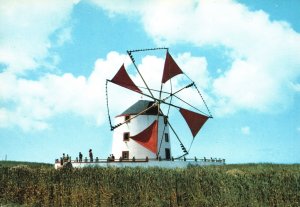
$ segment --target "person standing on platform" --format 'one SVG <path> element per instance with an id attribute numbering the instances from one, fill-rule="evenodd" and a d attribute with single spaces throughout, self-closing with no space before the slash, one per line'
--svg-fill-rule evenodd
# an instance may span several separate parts
<path id="1" fill-rule="evenodd" d="M 82 158 L 83 156 L 81 152 L 79 152 L 79 162 L 82 162 Z"/>
<path id="2" fill-rule="evenodd" d="M 89 152 L 90 162 L 93 162 L 93 156 L 92 149 L 90 149 Z"/>

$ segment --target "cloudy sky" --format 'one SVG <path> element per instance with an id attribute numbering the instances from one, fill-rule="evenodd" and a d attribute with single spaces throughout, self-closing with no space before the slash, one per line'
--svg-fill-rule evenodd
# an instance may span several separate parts
<path id="1" fill-rule="evenodd" d="M 130 0 L 120 1 L 88 0 L 84 1 L 36 0 L 0 0 L 0 159 L 52 162 L 64 152 L 76 157 L 80 150 L 86 156 L 89 148 L 93 149 L 95 156 L 106 158 L 110 153 L 112 133 L 110 129 L 106 111 L 105 86 L 106 79 L 111 79 L 123 62 L 130 68 L 130 63 L 125 50 L 158 47 L 167 47 L 178 64 L 196 83 L 205 98 L 214 117 L 207 122 L 195 139 L 189 156 L 225 158 L 228 163 L 261 162 L 288 163 L 300 163 L 300 25 L 299 18 L 300 2 L 296 0 L 249 1 L 212 0 L 140 1 Z M 139 65 L 148 81 L 155 83 L 162 78 L 158 71 L 163 62 L 161 54 L 139 55 Z M 142 97 L 129 94 L 122 89 L 112 86 L 109 93 L 111 102 L 110 109 L 115 116 Z M 170 120 L 174 119 L 176 128 L 186 137 L 183 142 L 188 146 L 192 138 L 181 123 L 176 121 L 177 113 L 170 112 Z M 172 142 L 174 156 L 182 154 L 174 138 Z M 136 74 L 131 73 L 134 80 L 138 82 Z"/>

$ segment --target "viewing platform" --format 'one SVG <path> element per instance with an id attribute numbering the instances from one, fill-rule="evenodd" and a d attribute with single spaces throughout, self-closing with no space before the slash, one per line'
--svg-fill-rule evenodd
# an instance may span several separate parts
<path id="1" fill-rule="evenodd" d="M 104 159 L 99 159 L 97 156 L 96 159 L 92 160 L 86 158 L 81 161 L 77 158 L 73 161 L 71 158 L 63 160 L 63 159 L 55 159 L 55 169 L 59 169 L 65 167 L 81 168 L 86 167 L 151 167 L 174 168 L 184 168 L 190 166 L 197 166 L 220 165 L 225 165 L 225 159 L 211 158 L 200 158 L 200 159 L 196 157 L 192 158 L 185 158 L 175 159 L 173 158 L 168 160 L 164 159 L 148 159 L 150 158 L 138 159 L 135 158 L 131 159 L 121 159 L 123 158 L 115 159 L 110 158 Z"/>

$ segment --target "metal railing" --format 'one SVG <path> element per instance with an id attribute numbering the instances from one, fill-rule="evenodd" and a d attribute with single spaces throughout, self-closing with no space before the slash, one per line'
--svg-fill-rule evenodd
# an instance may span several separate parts
<path id="1" fill-rule="evenodd" d="M 74 163 L 89 163 L 87 164 L 96 163 L 100 163 L 119 162 L 140 162 L 159 161 L 183 161 L 208 162 L 225 163 L 225 159 L 217 158 L 205 158 L 207 157 L 202 158 L 198 158 L 196 157 L 192 158 L 188 158 L 184 157 L 179 159 L 176 159 L 172 157 L 171 159 L 163 159 L 159 157 L 160 158 L 147 158 L 149 157 L 143 158 L 138 158 L 138 159 L 133 157 L 132 159 L 118 158 L 120 159 L 114 159 L 110 157 L 109 157 L 106 159 L 99 159 L 97 156 L 96 159 L 88 159 L 86 156 L 85 158 L 81 160 L 77 158 L 74 160 L 71 159 L 71 157 L 64 157 L 66 158 L 61 157 L 60 159 L 56 159 L 55 162 L 55 163 L 59 163 L 62 165 L 65 163 L 69 162 Z"/>

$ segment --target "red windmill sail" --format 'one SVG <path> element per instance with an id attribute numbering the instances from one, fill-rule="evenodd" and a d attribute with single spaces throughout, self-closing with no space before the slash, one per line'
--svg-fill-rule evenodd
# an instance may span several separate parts
<path id="1" fill-rule="evenodd" d="M 205 116 L 201 114 L 196 113 L 182 108 L 180 108 L 180 112 L 184 118 L 190 129 L 192 133 L 193 137 L 195 137 L 201 128 L 205 123 L 209 117 Z"/>
<path id="2" fill-rule="evenodd" d="M 179 74 L 180 74 L 184 73 L 182 71 L 172 57 L 169 53 L 170 52 L 167 52 L 166 57 L 164 68 L 162 80 L 162 83 L 164 83 L 166 82 L 173 77 Z"/>
<path id="3" fill-rule="evenodd" d="M 134 140 L 143 146 L 151 151 L 156 154 L 157 152 L 157 137 L 158 137 L 157 133 L 158 127 L 158 123 L 156 119 L 150 126 L 143 131 L 138 134 L 134 136 L 129 137 Z"/>
<path id="4" fill-rule="evenodd" d="M 111 81 L 112 82 L 116 84 L 139 93 L 142 93 L 142 91 L 136 86 L 127 73 L 125 69 L 124 65 L 124 63 L 116 74 Z"/>

